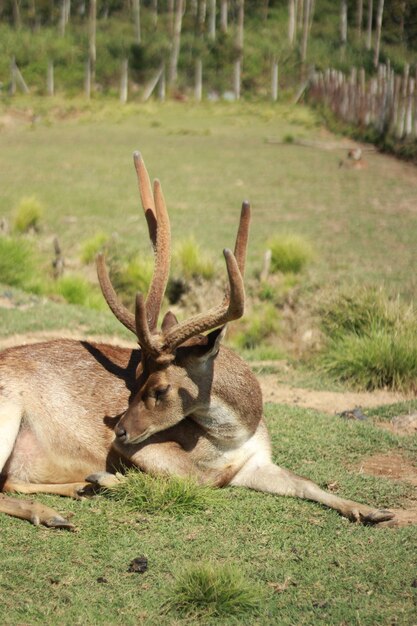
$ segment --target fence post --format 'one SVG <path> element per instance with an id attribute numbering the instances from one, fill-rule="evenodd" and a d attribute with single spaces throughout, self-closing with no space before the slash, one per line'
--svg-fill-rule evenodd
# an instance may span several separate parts
<path id="1" fill-rule="evenodd" d="M 241 61 L 242 60 L 238 59 L 235 61 L 234 68 L 234 73 L 233 77 L 234 89 L 235 99 L 238 100 L 240 99 L 241 83 Z"/>
<path id="2" fill-rule="evenodd" d="M 48 60 L 47 75 L 47 95 L 49 96 L 53 96 L 54 94 L 54 65 L 52 60 L 50 60 L 49 62 Z"/>
<path id="3" fill-rule="evenodd" d="M 195 64 L 195 99 L 197 102 L 201 102 L 202 98 L 202 60 L 201 58 L 197 58 Z"/>
<path id="4" fill-rule="evenodd" d="M 88 100 L 91 96 L 91 62 L 90 58 L 88 58 L 85 64 L 85 94 Z"/>
<path id="5" fill-rule="evenodd" d="M 121 69 L 120 92 L 120 101 L 122 104 L 126 104 L 128 97 L 128 58 L 123 59 Z"/>
<path id="6" fill-rule="evenodd" d="M 272 63 L 271 85 L 272 99 L 274 102 L 277 101 L 278 97 L 278 72 L 279 70 L 278 63 L 275 58 Z"/>

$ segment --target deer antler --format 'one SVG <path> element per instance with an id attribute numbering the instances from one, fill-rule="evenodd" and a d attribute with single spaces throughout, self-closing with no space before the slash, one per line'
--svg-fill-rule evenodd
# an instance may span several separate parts
<path id="1" fill-rule="evenodd" d="M 142 204 L 148 226 L 149 236 L 154 250 L 155 260 L 154 270 L 145 305 L 148 330 L 152 333 L 156 330 L 157 321 L 169 276 L 170 262 L 170 224 L 162 191 L 159 181 L 155 181 L 153 194 L 148 172 L 139 151 L 133 154 L 137 175 Z M 121 303 L 111 283 L 103 255 L 99 254 L 97 258 L 97 269 L 99 282 L 105 299 L 116 318 L 132 332 L 137 333 L 136 317 Z"/>
<path id="2" fill-rule="evenodd" d="M 209 310 L 208 312 L 199 314 L 173 328 L 163 339 L 163 351 L 173 352 L 176 348 L 190 338 L 196 335 L 223 325 L 232 320 L 237 319 L 243 315 L 245 294 L 242 276 L 240 272 L 236 258 L 229 249 L 225 249 L 223 253 L 225 257 L 229 280 L 230 296 L 226 295 L 221 304 Z"/>
<path id="3" fill-rule="evenodd" d="M 148 226 L 149 236 L 154 250 L 155 260 L 154 270 L 146 301 L 139 292 L 136 298 L 135 316 L 121 303 L 111 283 L 103 255 L 99 254 L 97 258 L 97 269 L 99 281 L 103 294 L 111 310 L 119 321 L 137 335 L 138 341 L 144 352 L 158 361 L 172 360 L 176 348 L 192 337 L 209 330 L 214 329 L 242 316 L 245 297 L 243 279 L 250 218 L 250 204 L 243 201 L 234 253 L 228 249 L 224 251 L 229 283 L 222 303 L 181 323 L 175 323 L 175 319 L 163 328 L 161 333 L 156 333 L 157 322 L 169 275 L 170 261 L 170 223 L 164 199 L 159 181 L 155 179 L 153 193 L 147 169 L 139 152 L 134 152 L 134 161 L 142 204 Z"/>
<path id="4" fill-rule="evenodd" d="M 165 202 L 159 180 L 154 180 L 154 192 L 152 193 L 149 176 L 140 153 L 134 152 L 134 162 L 137 174 L 142 203 L 148 225 L 149 235 L 153 246 L 155 258 L 154 270 L 146 301 L 146 311 L 150 332 L 155 331 L 160 310 L 169 276 L 170 264 L 170 224 Z"/>

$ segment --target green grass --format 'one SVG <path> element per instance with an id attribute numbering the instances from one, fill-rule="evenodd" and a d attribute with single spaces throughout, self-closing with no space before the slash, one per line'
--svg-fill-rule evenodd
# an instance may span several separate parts
<path id="1" fill-rule="evenodd" d="M 209 256 L 196 241 L 194 236 L 192 236 L 180 242 L 175 246 L 173 257 L 173 270 L 175 274 L 180 276 L 182 279 L 189 280 L 197 278 L 202 278 L 208 280 L 213 278 L 215 271 L 213 260 Z"/>
<path id="2" fill-rule="evenodd" d="M 161 514 L 166 513 L 172 516 L 176 516 L 203 511 L 221 504 L 221 500 L 218 496 L 219 492 L 209 487 L 199 485 L 191 479 L 182 479 L 175 477 L 153 477 L 135 470 L 127 471 L 126 478 L 117 485 L 107 490 L 107 497 L 123 503 L 125 507 L 133 511 L 153 514 L 157 513 Z"/>
<path id="3" fill-rule="evenodd" d="M 417 386 L 417 315 L 413 305 L 406 305 L 398 299 L 390 301 L 382 290 L 357 288 L 349 291 L 334 291 L 329 299 L 323 301 L 319 307 L 322 328 L 327 337 L 320 358 L 321 369 L 327 374 L 358 388 L 371 390 L 381 388 L 405 391 L 415 390 Z"/>
<path id="4" fill-rule="evenodd" d="M 280 272 L 294 274 L 300 273 L 308 264 L 311 260 L 313 255 L 311 246 L 308 241 L 297 235 L 277 235 L 268 241 L 268 246 L 271 250 L 271 268 L 272 272 Z"/>
<path id="5" fill-rule="evenodd" d="M 164 510 L 151 513 L 124 502 L 100 496 L 78 502 L 39 494 L 36 498 L 72 517 L 79 532 L 49 531 L 6 516 L 0 516 L 0 545 L 2 556 L 0 622 L 10 624 L 115 624 L 138 625 L 207 624 L 270 623 L 311 625 L 348 623 L 375 624 L 412 624 L 415 616 L 416 592 L 414 588 L 416 527 L 380 530 L 353 524 L 317 504 L 240 489 L 229 488 L 216 492 L 224 506 L 211 506 L 179 515 L 170 515 Z M 369 503 L 386 507 L 399 506 L 412 494 L 413 488 L 404 483 L 359 474 L 360 461 L 368 455 L 392 450 L 416 458 L 414 437 L 397 437 L 366 422 L 347 421 L 312 411 L 268 404 L 266 411 L 273 442 L 274 459 L 284 466 L 314 479 L 324 486 L 330 482 L 337 483 L 337 493 Z M 197 569 L 197 580 L 205 580 L 201 574 L 211 563 L 217 576 L 225 567 L 241 573 L 246 584 L 259 591 L 259 604 L 256 611 L 235 615 L 227 614 L 219 618 L 204 611 L 195 616 L 196 587 L 183 605 L 192 611 L 183 616 L 168 601 L 194 565 Z M 132 558 L 147 556 L 149 569 L 143 574 L 132 574 L 127 571 Z M 230 587 L 221 590 L 230 597 Z"/>
<path id="6" fill-rule="evenodd" d="M 186 571 L 179 574 L 170 592 L 166 603 L 167 607 L 185 616 L 189 615 L 194 618 L 201 619 L 209 617 L 222 618 L 229 618 L 235 616 L 241 617 L 247 614 L 259 613 L 262 600 L 262 588 L 245 578 L 241 571 L 235 566 L 224 564 L 204 563 L 188 567 Z"/>
<path id="7" fill-rule="evenodd" d="M 40 202 L 34 197 L 30 197 L 22 199 L 13 214 L 13 230 L 19 233 L 25 233 L 31 231 L 39 231 L 44 209 Z"/>
<path id="8" fill-rule="evenodd" d="M 329 344 L 320 360 L 322 370 L 340 380 L 360 389 L 372 390 L 386 388 L 398 391 L 413 391 L 417 389 L 417 342 L 415 333 L 399 330 L 387 331 L 376 327 L 364 335 L 348 334 L 340 337 Z"/>
<path id="9" fill-rule="evenodd" d="M 123 109 L 109 104 L 73 102 L 56 105 L 64 117 L 72 115 L 76 118 L 57 123 L 44 101 L 34 99 L 27 103 L 41 117 L 34 129 L 6 130 L 2 132 L 1 171 L 7 172 L 11 184 L 5 186 L 0 201 L 0 215 L 8 216 L 20 200 L 23 186 L 44 205 L 43 236 L 57 234 L 66 257 L 79 257 L 79 243 L 101 231 L 115 234 L 123 256 L 147 251 L 149 247 L 145 221 L 141 211 L 131 156 L 134 149 L 141 148 L 151 176 L 161 179 L 171 219 L 174 246 L 187 235 L 193 235 L 202 249 L 223 269 L 222 248 L 233 248 L 241 202 L 245 197 L 252 201 L 253 213 L 248 259 L 248 275 L 260 271 L 267 242 L 273 234 L 292 232 L 310 241 L 319 254 L 310 269 L 315 280 L 323 284 L 331 278 L 337 285 L 353 281 L 385 285 L 389 293 L 399 292 L 412 299 L 416 286 L 414 247 L 417 231 L 414 208 L 417 184 L 414 174 L 388 158 L 373 154 L 367 155 L 368 170 L 343 172 L 337 167 L 344 150 L 326 151 L 294 145 L 276 145 L 265 142 L 292 130 L 303 137 L 320 139 L 315 119 L 308 109 L 280 105 L 204 104 L 200 107 L 177 103 L 133 105 Z M 170 134 L 183 127 L 193 131 L 209 129 L 211 134 L 176 135 Z M 387 263 L 387 250 L 395 252 L 395 259 Z M 25 100 L 20 100 L 15 106 L 24 106 Z M 36 161 L 31 157 L 36 149 Z"/>
<path id="10" fill-rule="evenodd" d="M 0 237 L 0 280 L 8 285 L 21 288 L 29 291 L 40 292 L 42 280 L 39 274 L 40 264 L 38 256 L 32 242 L 27 240 L 18 238 Z"/>

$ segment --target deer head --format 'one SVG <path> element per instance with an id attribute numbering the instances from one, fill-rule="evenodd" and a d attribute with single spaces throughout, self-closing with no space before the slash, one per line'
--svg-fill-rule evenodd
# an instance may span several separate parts
<path id="1" fill-rule="evenodd" d="M 210 403 L 210 390 L 213 377 L 213 367 L 227 323 L 242 316 L 244 309 L 244 291 L 243 280 L 250 215 L 250 206 L 248 202 L 243 202 L 234 252 L 228 249 L 223 250 L 228 277 L 228 285 L 222 302 L 203 313 L 198 314 L 183 322 L 178 322 L 174 314 L 168 311 L 163 318 L 160 330 L 156 327 L 170 271 L 170 224 L 160 182 L 156 179 L 152 188 L 147 170 L 140 154 L 135 151 L 134 158 L 142 204 L 155 257 L 154 271 L 146 300 L 140 292 L 136 295 L 135 315 L 121 303 L 111 283 L 103 255 L 97 256 L 97 267 L 99 282 L 106 301 L 117 319 L 135 334 L 142 351 L 141 362 L 137 371 L 136 393 L 114 430 L 119 443 L 139 443 L 158 431 L 164 430 L 176 424 L 189 414 Z"/>

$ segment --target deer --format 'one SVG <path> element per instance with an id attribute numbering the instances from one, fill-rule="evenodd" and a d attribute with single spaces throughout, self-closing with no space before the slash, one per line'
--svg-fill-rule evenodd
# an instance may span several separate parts
<path id="1" fill-rule="evenodd" d="M 0 355 L 0 512 L 52 528 L 74 530 L 74 525 L 55 510 L 36 501 L 13 497 L 13 493 L 27 494 L 46 493 L 78 498 L 85 495 L 90 487 L 109 487 L 121 480 L 119 471 L 129 465 L 152 475 L 188 477 L 202 484 L 217 487 L 244 487 L 273 494 L 308 499 L 334 509 L 350 520 L 367 524 L 380 524 L 393 519 L 392 512 L 342 498 L 274 463 L 259 384 L 251 369 L 239 355 L 222 343 L 227 325 L 243 316 L 245 300 L 244 277 L 250 217 L 250 204 L 243 201 L 234 250 L 223 249 L 228 281 L 222 302 L 181 322 L 169 311 L 164 315 L 159 330 L 158 322 L 170 271 L 170 222 L 159 179 L 152 184 L 142 157 L 137 151 L 134 158 L 141 200 L 154 253 L 154 269 L 147 296 L 137 293 L 134 313 L 124 305 L 113 287 L 103 253 L 97 256 L 97 273 L 103 296 L 116 318 L 137 337 L 139 348 L 128 348 L 79 340 L 58 339 L 36 344 L 7 348 Z"/>

